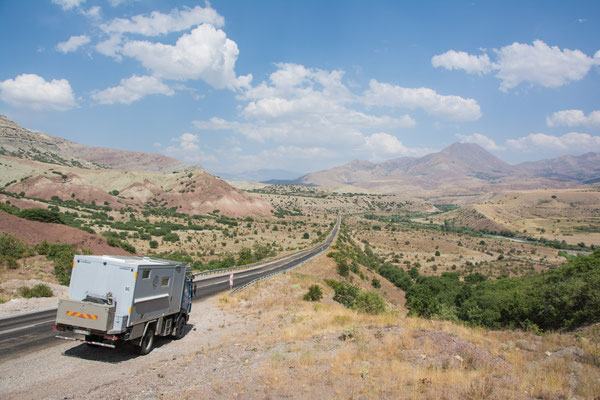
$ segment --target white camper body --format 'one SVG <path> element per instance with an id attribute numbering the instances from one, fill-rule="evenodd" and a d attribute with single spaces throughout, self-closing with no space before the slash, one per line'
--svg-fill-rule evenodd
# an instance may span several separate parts
<path id="1" fill-rule="evenodd" d="M 142 257 L 128 256 L 90 256 L 76 255 L 74 260 L 67 300 L 61 300 L 58 307 L 56 325 L 58 330 L 70 330 L 86 336 L 86 342 L 93 344 L 107 345 L 112 348 L 117 340 L 131 340 L 138 339 L 142 346 L 149 328 L 156 335 L 181 335 L 191 309 L 192 285 L 189 267 L 179 262 Z M 73 339 L 60 336 L 64 339 Z"/>

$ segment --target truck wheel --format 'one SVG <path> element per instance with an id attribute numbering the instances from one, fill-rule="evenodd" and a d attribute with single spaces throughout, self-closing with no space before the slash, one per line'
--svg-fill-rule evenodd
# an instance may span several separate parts
<path id="1" fill-rule="evenodd" d="M 140 345 L 137 350 L 139 355 L 145 355 L 151 352 L 153 348 L 154 336 L 154 332 L 153 327 L 148 327 L 148 328 L 144 336 Z"/>
<path id="2" fill-rule="evenodd" d="M 181 339 L 184 335 L 185 325 L 185 318 L 183 315 L 178 321 L 175 332 L 173 335 L 174 339 L 177 340 Z"/>

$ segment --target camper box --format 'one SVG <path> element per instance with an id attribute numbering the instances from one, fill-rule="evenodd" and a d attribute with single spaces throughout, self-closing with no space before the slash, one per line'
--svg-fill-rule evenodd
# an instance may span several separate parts
<path id="1" fill-rule="evenodd" d="M 143 333 L 143 322 L 166 319 L 170 324 L 176 321 L 172 318 L 166 318 L 183 310 L 186 319 L 190 305 L 181 303 L 191 298 L 189 291 L 191 287 L 186 282 L 186 274 L 189 274 L 189 267 L 182 263 L 145 257 L 125 256 L 92 256 L 76 255 L 74 260 L 67 300 L 59 301 L 56 324 L 111 334 L 119 334 L 133 327 L 134 334 L 129 333 L 127 338 L 132 339 Z M 136 325 L 140 325 L 139 329 L 135 329 Z"/>

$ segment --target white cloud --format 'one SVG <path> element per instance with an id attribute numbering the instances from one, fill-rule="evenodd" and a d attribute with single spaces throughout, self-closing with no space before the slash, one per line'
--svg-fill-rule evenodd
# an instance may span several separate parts
<path id="1" fill-rule="evenodd" d="M 527 136 L 515 139 L 510 139 L 506 141 L 506 147 L 522 151 L 541 151 L 545 150 L 556 151 L 567 151 L 571 152 L 580 151 L 600 151 L 600 136 L 595 136 L 585 133 L 571 132 L 561 136 L 553 136 L 542 133 L 529 134 Z"/>
<path id="2" fill-rule="evenodd" d="M 598 63 L 579 50 L 561 49 L 555 46 L 550 47 L 541 40 L 535 40 L 532 45 L 517 43 L 504 47 L 497 51 L 498 57 L 497 64 L 498 72 L 496 76 L 502 80 L 501 89 L 505 91 L 515 87 L 524 82 L 537 83 L 545 87 L 557 87 L 565 85 L 570 81 L 581 80 L 588 72 L 591 67 Z"/>
<path id="3" fill-rule="evenodd" d="M 122 37 L 119 35 L 113 35 L 107 39 L 96 44 L 95 49 L 100 53 L 107 56 L 112 57 L 119 61 L 123 58 L 119 53 L 121 51 Z"/>
<path id="4" fill-rule="evenodd" d="M 185 133 L 171 140 L 176 145 L 168 146 L 164 151 L 165 154 L 171 157 L 182 160 L 189 163 L 195 163 L 216 162 L 217 158 L 212 153 L 214 152 L 207 153 L 201 150 L 199 136 L 191 133 Z"/>
<path id="5" fill-rule="evenodd" d="M 548 127 L 562 126 L 573 127 L 580 126 L 590 128 L 600 128 L 600 110 L 592 111 L 586 116 L 582 110 L 572 109 L 574 110 L 564 110 L 556 112 L 546 118 L 546 122 Z"/>
<path id="6" fill-rule="evenodd" d="M 67 41 L 58 43 L 57 48 L 60 52 L 65 53 L 74 52 L 80 47 L 90 42 L 92 40 L 86 35 L 82 35 L 78 36 L 71 36 Z"/>
<path id="7" fill-rule="evenodd" d="M 94 6 L 86 10 L 81 9 L 81 13 L 85 16 L 91 18 L 95 20 L 99 20 L 101 17 L 101 8 L 98 6 Z"/>
<path id="8" fill-rule="evenodd" d="M 443 67 L 449 70 L 458 69 L 462 69 L 469 73 L 476 73 L 481 74 L 490 72 L 492 69 L 492 64 L 487 54 L 477 55 L 471 55 L 463 51 L 458 52 L 454 50 L 450 50 L 440 55 L 437 55 L 432 58 L 432 65 L 435 67 Z"/>
<path id="9" fill-rule="evenodd" d="M 108 23 L 99 25 L 106 34 L 124 34 L 126 33 L 139 34 L 146 36 L 155 36 L 162 35 L 172 32 L 186 30 L 194 26 L 206 23 L 221 28 L 224 24 L 224 18 L 217 13 L 214 9 L 209 6 L 205 8 L 198 6 L 193 8 L 173 9 L 168 15 L 154 10 L 149 16 L 141 15 L 134 16 L 129 19 L 119 18 L 114 19 Z"/>
<path id="10" fill-rule="evenodd" d="M 395 157 L 406 156 L 420 156 L 430 152 L 428 149 L 410 148 L 406 146 L 396 137 L 387 133 L 375 133 L 368 136 L 365 136 L 364 149 L 369 156 L 367 157 L 372 161 L 377 162 Z"/>
<path id="11" fill-rule="evenodd" d="M 122 54 L 132 57 L 138 60 L 156 76 L 161 78 L 177 80 L 202 79 L 213 87 L 220 89 L 225 88 L 234 89 L 247 87 L 251 80 L 251 76 L 236 77 L 234 69 L 239 52 L 236 43 L 229 39 L 223 31 L 205 23 L 193 29 L 189 34 L 185 34 L 178 39 L 175 46 L 145 41 L 132 41 L 125 43 L 122 49 Z"/>
<path id="12" fill-rule="evenodd" d="M 383 106 L 413 109 L 420 108 L 429 114 L 443 119 L 459 121 L 471 121 L 479 119 L 481 116 L 480 108 L 476 100 L 452 95 L 441 95 L 429 88 L 407 88 L 379 82 L 375 80 L 370 80 L 370 89 L 365 92 L 364 97 L 364 102 L 369 105 Z"/>
<path id="13" fill-rule="evenodd" d="M 471 135 L 455 134 L 460 139 L 461 143 L 474 143 L 479 145 L 488 150 L 492 151 L 503 150 L 504 148 L 503 146 L 499 146 L 494 140 L 482 134 L 478 133 L 475 133 Z"/>
<path id="14" fill-rule="evenodd" d="M 359 146 L 364 143 L 363 130 L 379 130 L 415 126 L 415 122 L 408 114 L 395 117 L 369 114 L 350 107 L 353 103 L 358 103 L 359 97 L 354 95 L 342 82 L 343 72 L 311 69 L 295 64 L 276 64 L 277 70 L 270 75 L 269 80 L 241 93 L 237 98 L 248 103 L 241 108 L 239 121 L 231 121 L 215 118 L 205 121 L 195 121 L 196 128 L 204 130 L 232 130 L 240 133 L 253 140 L 263 142 L 270 140 L 296 145 L 317 145 L 334 144 L 346 146 Z"/>
<path id="15" fill-rule="evenodd" d="M 540 85 L 544 87 L 560 87 L 572 81 L 577 81 L 583 79 L 594 65 L 600 65 L 600 57 L 598 51 L 593 58 L 588 56 L 580 50 L 562 49 L 556 46 L 549 46 L 541 40 L 535 40 L 532 45 L 516 42 L 494 51 L 496 55 L 496 62 L 490 63 L 488 59 L 483 58 L 487 54 L 476 56 L 451 50 L 441 55 L 437 55 L 432 58 L 432 64 L 437 67 L 443 67 L 449 69 L 463 69 L 468 72 L 488 73 L 496 70 L 496 77 L 501 80 L 500 89 L 506 91 L 526 82 Z"/>
<path id="16" fill-rule="evenodd" d="M 69 10 L 78 7 L 83 3 L 86 1 L 84 0 L 52 0 L 52 4 L 53 3 L 60 6 L 63 10 Z"/>
<path id="17" fill-rule="evenodd" d="M 131 77 L 120 81 L 120 86 L 109 88 L 93 93 L 91 97 L 100 104 L 112 104 L 116 103 L 129 104 L 140 99 L 145 96 L 155 94 L 161 94 L 169 96 L 173 95 L 174 91 L 155 77 L 149 76 L 138 76 L 134 75 Z"/>
<path id="18" fill-rule="evenodd" d="M 49 82 L 45 81 L 44 78 L 34 74 L 22 74 L 13 79 L 10 79 L 0 82 L 0 100 L 15 107 L 22 108 L 29 108 L 35 110 L 51 109 L 61 111 L 71 109 L 77 106 L 70 84 L 66 79 L 55 79 Z"/>

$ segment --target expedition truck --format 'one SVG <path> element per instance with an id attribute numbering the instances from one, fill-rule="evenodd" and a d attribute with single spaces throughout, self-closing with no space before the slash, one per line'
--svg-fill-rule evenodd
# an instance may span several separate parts
<path id="1" fill-rule="evenodd" d="M 195 291 L 189 265 L 173 261 L 133 256 L 94 256 L 76 255 L 74 259 L 67 299 L 59 301 L 56 320 L 55 329 L 64 332 L 69 331 L 76 335 L 67 336 L 61 335 L 55 337 L 61 339 L 78 341 L 93 345 L 115 348 L 117 344 L 128 341 L 137 344 L 138 354 L 148 354 L 153 348 L 155 336 L 172 336 L 179 340 L 183 335 L 191 308 L 191 301 Z"/>

